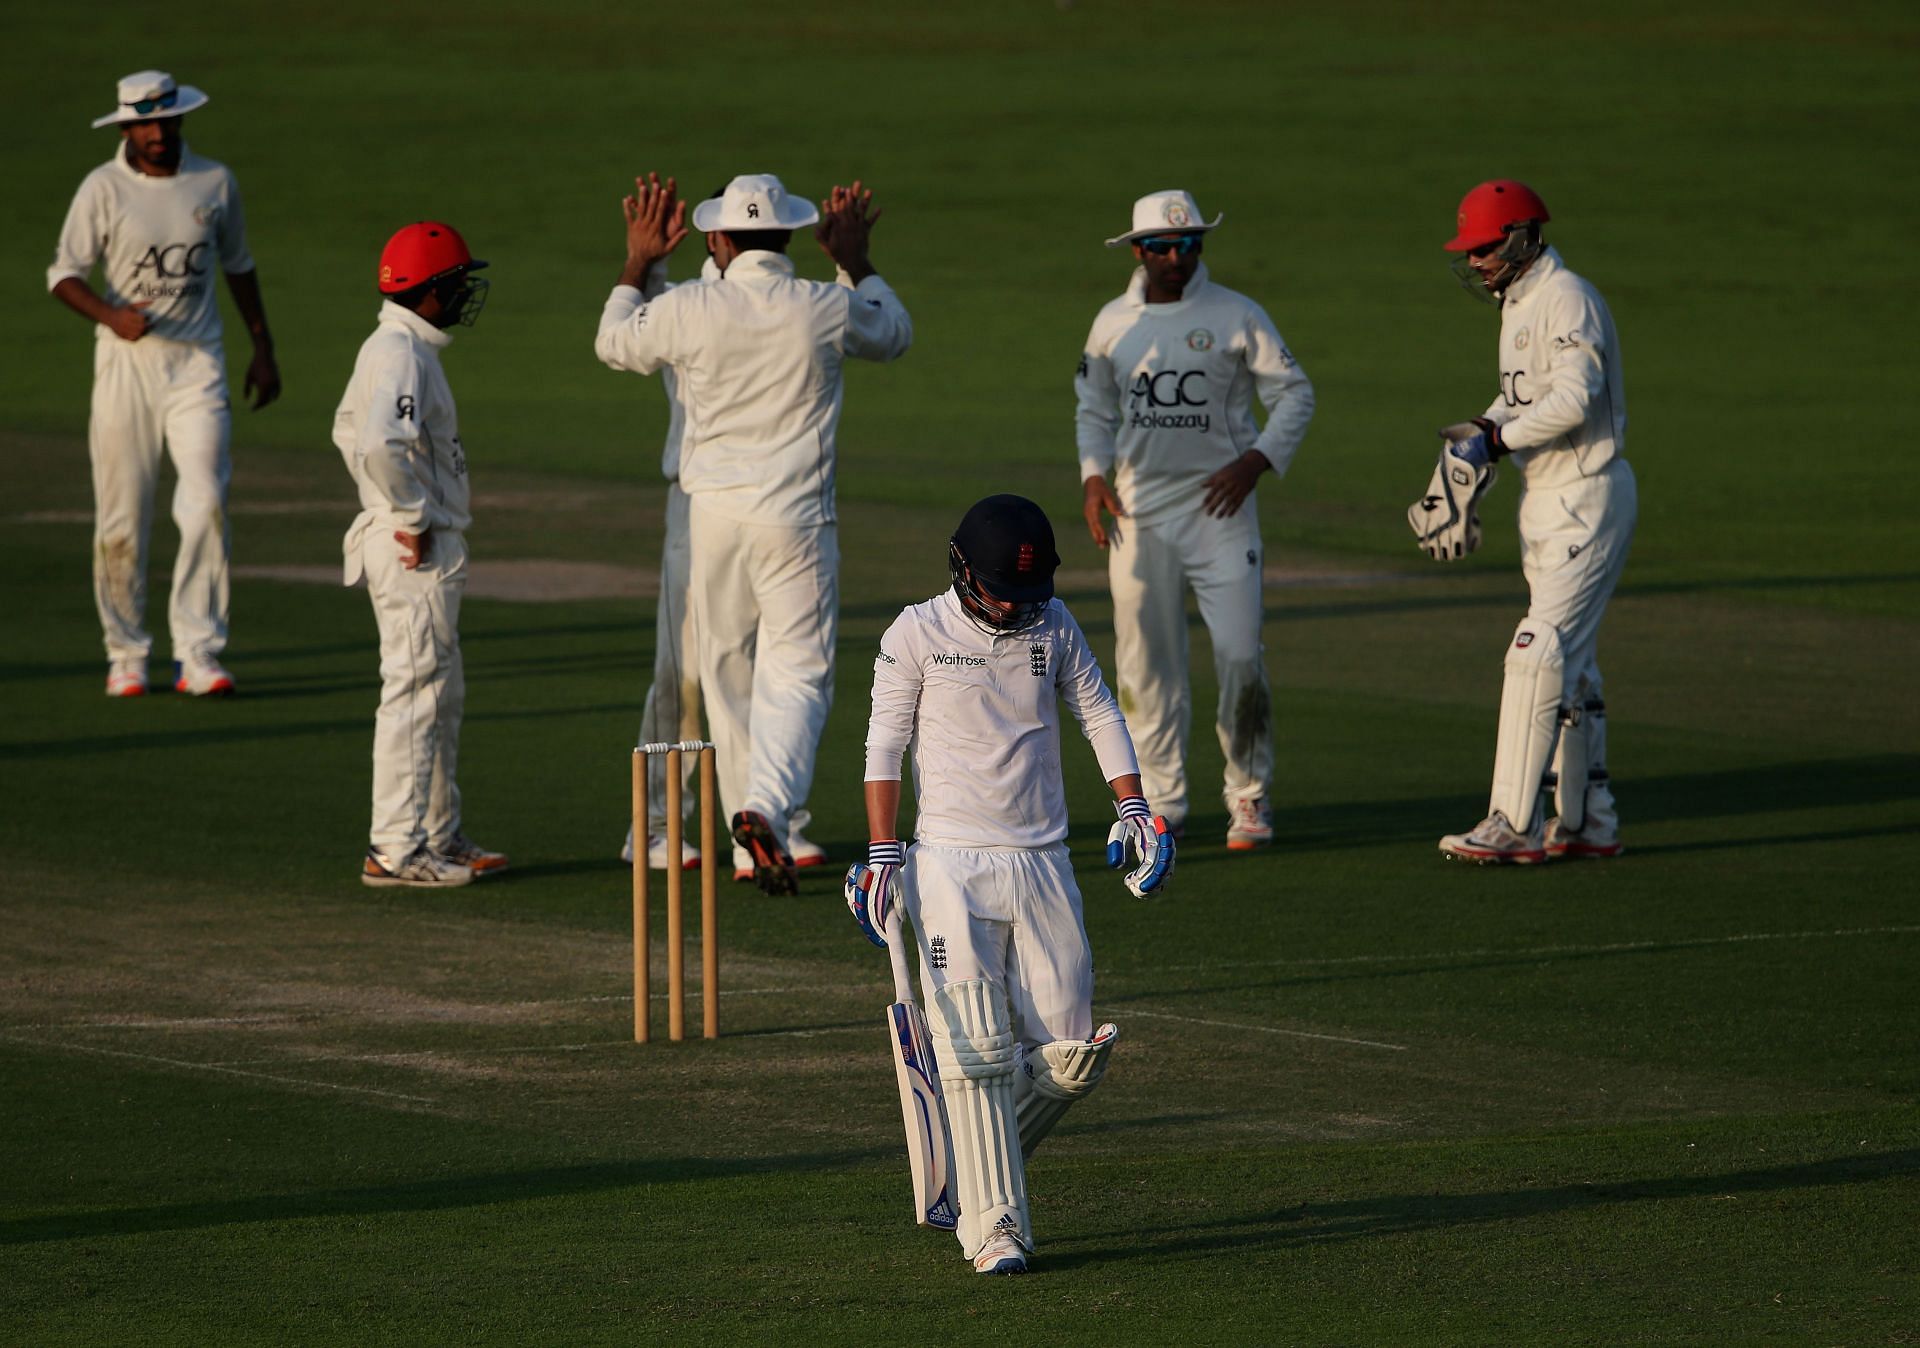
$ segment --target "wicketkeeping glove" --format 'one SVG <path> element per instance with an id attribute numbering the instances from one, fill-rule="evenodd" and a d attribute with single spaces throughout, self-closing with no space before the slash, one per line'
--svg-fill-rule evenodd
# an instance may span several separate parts
<path id="1" fill-rule="evenodd" d="M 904 845 L 897 839 L 870 842 L 867 861 L 853 863 L 846 874 L 844 892 L 847 905 L 861 931 L 874 945 L 885 948 L 887 941 L 884 934 L 900 901 L 899 872 L 904 864 Z"/>
<path id="2" fill-rule="evenodd" d="M 1462 558 L 1479 548 L 1482 536 L 1476 503 L 1495 481 L 1497 473 L 1492 460 L 1506 449 L 1499 442 L 1498 427 L 1486 419 L 1446 427 L 1441 433 L 1444 442 L 1427 492 L 1408 509 L 1407 517 L 1419 547 L 1435 560 L 1448 561 Z"/>
<path id="3" fill-rule="evenodd" d="M 1115 803 L 1119 821 L 1110 829 L 1107 845 L 1107 863 L 1112 870 L 1132 867 L 1123 878 L 1127 887 L 1135 896 L 1144 897 L 1159 892 L 1164 888 L 1174 868 L 1175 842 L 1165 818 L 1152 815 L 1144 797 L 1130 796 Z"/>

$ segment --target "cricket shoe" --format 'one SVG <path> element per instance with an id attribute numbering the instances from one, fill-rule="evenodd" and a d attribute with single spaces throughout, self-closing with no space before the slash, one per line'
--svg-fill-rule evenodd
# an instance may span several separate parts
<path id="1" fill-rule="evenodd" d="M 508 868 L 509 860 L 506 854 L 482 848 L 462 833 L 456 832 L 448 843 L 434 850 L 442 860 L 467 867 L 476 879 L 502 872 Z"/>
<path id="2" fill-rule="evenodd" d="M 106 682 L 106 695 L 115 698 L 141 697 L 148 693 L 148 685 L 144 661 L 113 662 L 110 667 Z"/>
<path id="3" fill-rule="evenodd" d="M 1015 1224 L 1010 1216 L 1003 1216 L 986 1242 L 972 1259 L 976 1273 L 991 1275 L 1020 1275 L 1028 1272 L 1026 1253 L 1020 1241 Z"/>
<path id="4" fill-rule="evenodd" d="M 1229 802 L 1229 825 L 1226 839 L 1229 850 L 1240 851 L 1253 850 L 1271 844 L 1274 836 L 1270 803 L 1264 796 L 1253 800 L 1241 800 Z"/>
<path id="5" fill-rule="evenodd" d="M 650 870 L 669 870 L 667 840 L 663 833 L 650 833 L 648 839 L 648 862 Z M 681 860 L 679 868 L 683 871 L 697 870 L 700 865 L 700 852 L 683 838 L 681 845 Z M 631 865 L 634 859 L 633 833 L 630 827 L 620 853 L 620 861 Z"/>
<path id="6" fill-rule="evenodd" d="M 1548 858 L 1557 860 L 1600 859 L 1615 857 L 1622 853 L 1623 847 L 1616 830 L 1591 827 L 1578 831 L 1562 832 L 1560 821 L 1557 817 L 1546 822 L 1544 850 Z"/>
<path id="7" fill-rule="evenodd" d="M 790 819 L 787 837 L 788 851 L 797 870 L 827 865 L 828 855 L 823 847 L 807 839 L 803 834 L 803 829 L 812 822 L 810 812 L 803 809 L 795 811 Z"/>
<path id="8" fill-rule="evenodd" d="M 175 661 L 176 678 L 174 686 L 176 692 L 192 694 L 197 697 L 233 695 L 236 686 L 231 675 L 214 658 L 203 656 L 196 656 L 184 661 Z"/>
<path id="9" fill-rule="evenodd" d="M 751 857 L 754 883 L 766 894 L 777 896 L 798 894 L 797 874 L 793 858 L 772 829 L 767 819 L 757 811 L 743 811 L 732 816 L 731 833 L 733 841 L 748 851 Z"/>
<path id="10" fill-rule="evenodd" d="M 1438 842 L 1439 849 L 1446 857 L 1486 865 L 1511 864 L 1536 864 L 1546 861 L 1547 855 L 1538 832 L 1522 832 L 1514 828 L 1501 811 L 1495 810 L 1469 833 L 1445 836 Z"/>
<path id="11" fill-rule="evenodd" d="M 369 887 L 395 887 L 446 888 L 468 885 L 474 878 L 474 872 L 470 867 L 445 859 L 424 846 L 403 857 L 397 857 L 376 847 L 369 847 L 363 864 L 362 883 Z"/>

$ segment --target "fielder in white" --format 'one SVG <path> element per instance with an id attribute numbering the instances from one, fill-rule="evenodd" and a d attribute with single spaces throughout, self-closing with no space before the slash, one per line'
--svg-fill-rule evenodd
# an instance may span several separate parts
<path id="1" fill-rule="evenodd" d="M 1005 494 L 976 503 L 949 541 L 950 591 L 904 610 L 884 635 L 875 664 L 864 782 L 870 857 L 848 871 L 845 896 L 867 938 L 884 946 L 897 899 L 915 927 L 933 1047 L 951 1131 L 952 1154 L 961 1251 L 982 1274 L 1023 1273 L 1034 1245 L 1026 1195 L 1025 1160 L 1071 1105 L 1099 1084 L 1118 1031 L 1092 1025 L 1092 958 L 1065 838 L 1068 823 L 1060 763 L 1060 703 L 1077 718 L 1115 795 L 1119 821 L 1109 834 L 1108 864 L 1129 869 L 1126 885 L 1141 896 L 1163 889 L 1173 867 L 1174 845 L 1167 821 L 1149 814 L 1126 721 L 1076 620 L 1052 594 L 1058 560 L 1051 527 L 1040 506 Z M 911 848 L 897 840 L 901 757 L 911 745 L 917 815 Z"/>
<path id="2" fill-rule="evenodd" d="M 797 892 L 796 867 L 787 843 L 791 821 L 811 789 L 817 745 L 832 701 L 838 550 L 834 487 L 836 430 L 843 398 L 842 364 L 848 357 L 888 362 L 905 352 L 913 336 L 909 316 L 869 260 L 868 243 L 877 214 L 861 184 L 834 189 L 820 211 L 791 197 L 772 174 L 737 177 L 692 214 L 723 277 L 676 286 L 648 302 L 639 287 L 651 269 L 685 240 L 687 211 L 672 180 L 643 179 L 626 203 L 627 260 L 602 316 L 595 348 L 604 364 L 644 375 L 671 366 L 687 413 L 679 480 L 689 499 L 690 608 L 700 650 L 699 675 L 734 842 L 750 852 L 755 882 L 769 893 Z M 816 238 L 843 273 L 839 285 L 801 280 L 785 254 L 793 229 L 817 223 Z"/>
<path id="3" fill-rule="evenodd" d="M 107 695 L 126 698 L 145 694 L 152 638 L 145 627 L 147 553 L 162 448 L 170 454 L 178 477 L 171 509 L 180 537 L 168 613 L 178 691 L 201 695 L 231 694 L 235 682 L 219 662 L 228 640 L 230 531 L 224 506 L 230 478 L 230 414 L 214 270 L 222 271 L 254 345 L 244 384 L 256 410 L 277 399 L 281 385 L 235 178 L 225 166 L 191 152 L 181 136 L 184 116 L 210 101 L 202 91 L 151 69 L 120 80 L 117 110 L 94 120 L 93 127 L 116 126 L 122 138 L 114 157 L 85 177 L 67 215 L 47 277 L 51 294 L 97 325 L 89 440 L 96 504 L 92 578 L 108 662 Z M 103 267 L 104 297 L 88 283 L 96 263 Z"/>
<path id="4" fill-rule="evenodd" d="M 1601 619 L 1626 563 L 1637 516 L 1636 480 L 1624 455 L 1627 417 L 1619 342 L 1609 308 L 1592 284 L 1570 271 L 1541 235 L 1549 210 L 1525 183 L 1496 179 L 1473 188 L 1459 206 L 1456 235 L 1445 247 L 1462 255 L 1454 267 L 1469 291 L 1500 306 L 1499 394 L 1481 417 L 1446 428 L 1436 483 L 1409 514 L 1430 553 L 1448 561 L 1471 550 L 1479 538 L 1472 507 L 1505 457 L 1522 477 L 1518 522 L 1531 603 L 1507 650 L 1489 814 L 1477 828 L 1439 840 L 1443 855 L 1479 863 L 1536 863 L 1552 858 L 1611 857 L 1622 851 L 1606 760 L 1606 717 L 1596 643 Z M 1418 516 L 1438 512 L 1455 518 L 1451 528 L 1424 530 Z M 1546 794 L 1554 795 L 1556 817 L 1542 823 Z"/>
<path id="5" fill-rule="evenodd" d="M 468 556 L 464 532 L 470 522 L 468 469 L 453 398 L 440 359 L 456 324 L 471 326 L 484 304 L 487 281 L 472 274 L 487 263 L 474 259 L 458 232 L 442 222 L 422 221 L 397 231 L 382 251 L 376 288 L 383 297 L 378 325 L 359 351 L 354 371 L 334 420 L 333 437 L 358 487 L 362 509 L 343 540 L 345 585 L 365 580 L 380 632 L 382 693 L 375 723 L 370 843 L 361 874 L 367 886 L 454 887 L 506 867 L 506 856 L 479 847 L 464 835 L 456 771 L 465 686 L 458 627 Z"/>
<path id="6" fill-rule="evenodd" d="M 660 466 L 667 485 L 656 617 L 655 656 L 652 681 L 645 696 L 636 745 L 703 740 L 697 640 L 687 602 L 691 554 L 688 524 L 688 498 L 678 479 L 686 416 L 674 371 L 669 366 L 659 372 L 670 410 Z M 649 755 L 649 865 L 655 869 L 667 869 L 665 755 Z M 803 835 L 811 814 L 796 808 L 789 825 L 788 846 L 797 869 L 826 864 L 826 851 Z M 640 290 L 648 302 L 672 287 L 664 259 L 649 270 Z M 690 812 L 697 797 L 690 788 L 698 767 L 697 756 L 687 754 L 683 772 L 683 812 Z M 737 846 L 734 850 L 734 880 L 752 879 L 751 855 Z M 699 850 L 683 837 L 679 865 L 685 870 L 701 865 Z M 703 263 L 700 280 L 718 281 L 723 273 L 710 255 Z M 620 859 L 631 864 L 633 839 L 630 825 Z M 620 299 L 622 313 L 631 312 L 624 299 Z"/>
<path id="7" fill-rule="evenodd" d="M 1191 587 L 1209 632 L 1218 682 L 1215 728 L 1223 754 L 1228 848 L 1246 851 L 1272 842 L 1269 792 L 1272 767 L 1271 697 L 1262 646 L 1262 549 L 1254 490 L 1264 473 L 1285 476 L 1315 409 L 1312 386 L 1260 305 L 1211 281 L 1200 258 L 1209 224 L 1186 191 L 1152 192 L 1134 203 L 1131 230 L 1107 241 L 1109 247 L 1131 244 L 1137 265 L 1126 293 L 1105 306 L 1094 321 L 1076 374 L 1077 434 L 1086 523 L 1095 544 L 1108 551 L 1120 700 L 1133 727 L 1148 798 L 1182 831 L 1189 810 L 1186 756 L 1192 718 L 1185 595 Z M 1267 410 L 1264 430 L 1253 418 L 1256 399 Z"/>

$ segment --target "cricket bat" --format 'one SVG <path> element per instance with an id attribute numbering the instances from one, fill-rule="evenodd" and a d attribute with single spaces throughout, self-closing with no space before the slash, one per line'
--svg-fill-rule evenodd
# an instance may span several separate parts
<path id="1" fill-rule="evenodd" d="M 888 1022 L 905 1129 L 913 1191 L 915 1224 L 951 1231 L 958 1225 L 952 1150 L 945 1105 L 927 1021 L 913 994 L 902 924 L 897 904 L 886 932 L 897 1000 L 888 1008 Z"/>

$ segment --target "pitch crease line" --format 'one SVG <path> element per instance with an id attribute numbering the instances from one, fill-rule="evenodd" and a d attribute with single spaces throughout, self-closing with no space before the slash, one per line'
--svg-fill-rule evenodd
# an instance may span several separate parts
<path id="1" fill-rule="evenodd" d="M 1379 954 L 1287 960 L 1229 961 L 1201 964 L 1155 966 L 1156 972 L 1200 972 L 1236 968 L 1312 967 L 1493 957 L 1532 957 L 1575 954 L 1602 954 L 1706 947 L 1770 941 L 1823 939 L 1920 933 L 1920 924 L 1864 928 L 1811 931 L 1742 933 L 1716 937 L 1702 937 L 1601 944 L 1549 946 L 1507 949 L 1495 948 L 1400 954 Z M 1113 970 L 1113 977 L 1125 976 L 1123 971 Z"/>
<path id="2" fill-rule="evenodd" d="M 1127 1006 L 1124 1016 L 1136 1016 L 1180 1022 L 1189 1024 L 1369 1047 L 1392 1051 L 1409 1051 L 1409 1046 L 1357 1038 L 1294 1030 L 1262 1025 L 1238 1023 L 1142 1010 L 1134 1006 Z"/>
<path id="3" fill-rule="evenodd" d="M 438 1102 L 430 1097 L 423 1097 L 382 1089 L 344 1085 L 250 1071 L 221 1065 L 181 1060 L 123 1050 L 115 1050 L 48 1040 L 36 1040 L 9 1035 L 5 1037 L 8 1041 L 34 1047 L 115 1057 L 174 1067 L 208 1071 L 302 1087 L 370 1095 L 432 1105 Z"/>

